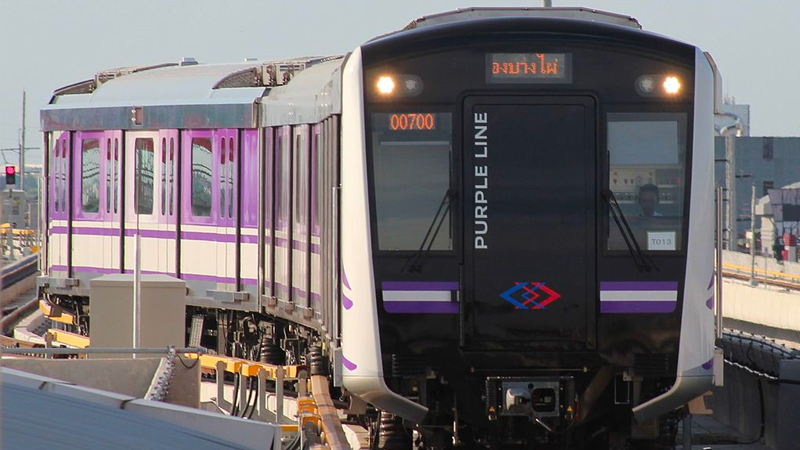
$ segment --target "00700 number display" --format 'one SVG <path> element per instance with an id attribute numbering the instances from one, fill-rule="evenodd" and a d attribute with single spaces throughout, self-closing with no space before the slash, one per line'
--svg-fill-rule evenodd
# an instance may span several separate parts
<path id="1" fill-rule="evenodd" d="M 436 123 L 434 114 L 428 113 L 396 113 L 390 115 L 389 125 L 392 131 L 405 131 L 416 130 L 431 131 L 436 129 Z"/>

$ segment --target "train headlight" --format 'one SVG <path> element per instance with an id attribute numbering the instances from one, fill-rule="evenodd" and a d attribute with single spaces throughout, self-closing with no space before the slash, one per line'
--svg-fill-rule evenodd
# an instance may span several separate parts
<path id="1" fill-rule="evenodd" d="M 666 93 L 671 94 L 677 94 L 681 88 L 681 84 L 678 78 L 673 76 L 667 76 L 663 84 Z"/>
<path id="2" fill-rule="evenodd" d="M 381 94 L 391 94 L 394 90 L 395 86 L 395 82 L 391 77 L 387 76 L 381 76 L 378 81 L 377 86 L 378 89 Z"/>
<path id="3" fill-rule="evenodd" d="M 644 93 L 648 93 L 652 92 L 655 86 L 655 82 L 652 77 L 648 76 L 641 76 L 638 81 L 638 89 Z"/>

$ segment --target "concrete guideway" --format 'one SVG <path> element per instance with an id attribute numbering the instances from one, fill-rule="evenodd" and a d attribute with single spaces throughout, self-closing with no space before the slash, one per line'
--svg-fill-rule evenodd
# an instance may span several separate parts
<path id="1" fill-rule="evenodd" d="M 141 448 L 166 449 L 170 448 L 217 449 L 280 449 L 280 429 L 273 425 L 224 416 L 190 408 L 74 385 L 70 383 L 14 370 L 0 367 L 3 399 L 0 409 L 2 416 L 2 448 L 51 448 L 58 449 L 77 448 Z"/>

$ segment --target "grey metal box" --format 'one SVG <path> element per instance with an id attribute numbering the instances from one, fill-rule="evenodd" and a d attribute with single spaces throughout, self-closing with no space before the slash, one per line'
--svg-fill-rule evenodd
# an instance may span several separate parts
<path id="1" fill-rule="evenodd" d="M 185 347 L 185 308 L 186 286 L 184 281 L 167 275 L 141 275 L 140 340 L 139 347 L 166 347 L 170 345 Z M 91 346 L 97 348 L 133 348 L 133 274 L 115 274 L 104 276 L 91 280 L 90 317 L 90 334 Z M 102 355 L 102 357 L 118 357 L 124 355 Z M 150 357 L 161 357 L 164 355 L 150 355 Z"/>

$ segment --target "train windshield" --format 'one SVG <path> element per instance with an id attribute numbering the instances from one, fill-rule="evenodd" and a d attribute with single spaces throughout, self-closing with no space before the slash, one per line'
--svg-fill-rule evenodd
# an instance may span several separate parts
<path id="1" fill-rule="evenodd" d="M 607 134 L 607 146 L 610 160 L 609 187 L 614 194 L 635 237 L 642 249 L 646 251 L 681 251 L 682 226 L 684 206 L 687 117 L 686 113 L 613 113 L 608 115 Z M 610 217 L 607 250 L 627 250 L 622 232 Z"/>
<path id="2" fill-rule="evenodd" d="M 409 113 L 372 113 L 372 159 L 377 225 L 378 249 L 384 251 L 416 251 L 422 248 L 433 251 L 452 250 L 453 242 L 450 200 L 452 169 L 452 118 L 450 113 L 413 112 Z"/>

